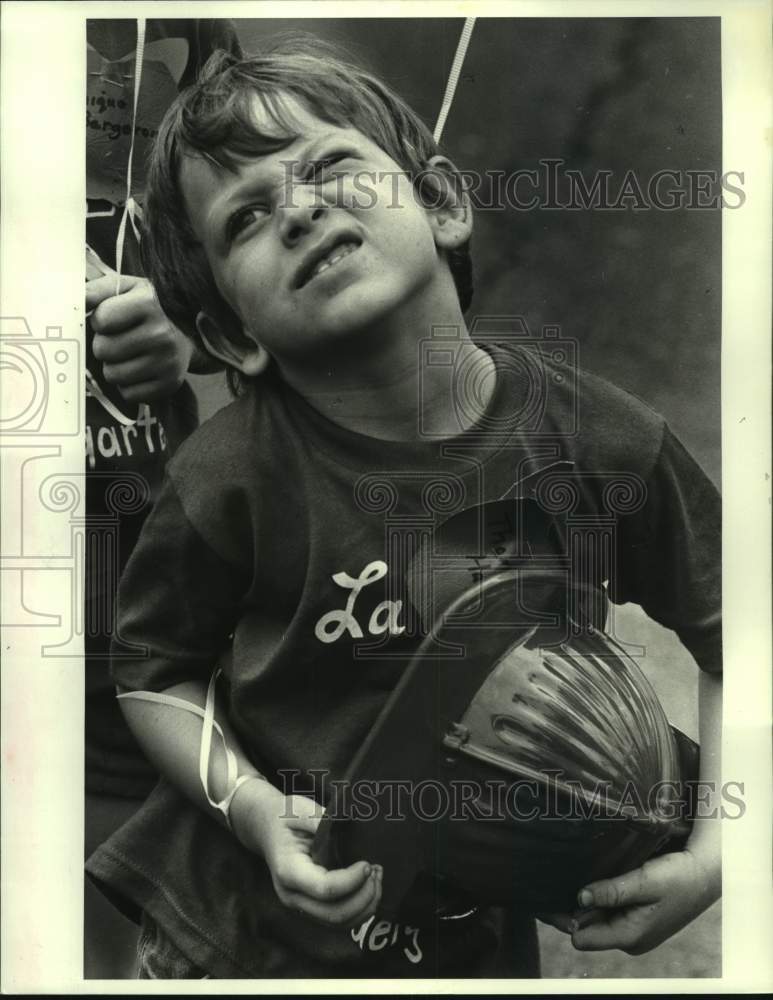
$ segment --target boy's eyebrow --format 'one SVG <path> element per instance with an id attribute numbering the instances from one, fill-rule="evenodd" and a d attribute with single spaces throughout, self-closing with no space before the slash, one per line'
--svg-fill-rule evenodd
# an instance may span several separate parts
<path id="1" fill-rule="evenodd" d="M 285 163 L 299 164 L 302 172 L 308 165 L 317 161 L 326 147 L 335 142 L 349 144 L 353 142 L 353 137 L 349 135 L 341 135 L 340 131 L 332 131 L 309 139 L 296 158 L 281 161 Z"/>
<path id="2" fill-rule="evenodd" d="M 232 208 L 238 207 L 247 195 L 266 194 L 288 181 L 287 164 L 292 165 L 292 176 L 296 178 L 320 155 L 331 142 L 354 143 L 354 135 L 341 135 L 340 131 L 332 130 L 323 134 L 299 140 L 302 144 L 293 156 L 286 156 L 286 149 L 258 157 L 251 163 L 255 168 L 246 175 L 238 178 L 224 196 L 215 199 L 207 215 L 207 223 L 213 230 L 218 243 L 225 241 L 228 221 Z M 261 163 L 276 156 L 281 156 L 280 163 L 285 165 L 282 178 L 274 183 L 269 183 L 270 167 L 260 170 Z M 291 142 L 290 147 L 296 144 Z"/>

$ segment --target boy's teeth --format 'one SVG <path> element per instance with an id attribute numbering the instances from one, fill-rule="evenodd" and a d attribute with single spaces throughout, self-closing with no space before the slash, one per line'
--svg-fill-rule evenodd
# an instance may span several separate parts
<path id="1" fill-rule="evenodd" d="M 340 260 L 347 256 L 357 248 L 357 245 L 353 243 L 347 243 L 335 247 L 333 251 L 316 265 L 312 272 L 312 278 L 335 264 Z"/>

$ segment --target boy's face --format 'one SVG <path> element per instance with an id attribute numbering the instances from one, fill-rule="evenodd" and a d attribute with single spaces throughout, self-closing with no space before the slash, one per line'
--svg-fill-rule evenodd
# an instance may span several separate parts
<path id="1" fill-rule="evenodd" d="M 363 330 L 401 329 L 421 298 L 437 297 L 440 282 L 446 295 L 451 277 L 439 250 L 454 224 L 450 219 L 438 239 L 437 211 L 429 211 L 418 201 L 412 182 L 387 154 L 360 132 L 322 122 L 289 96 L 283 102 L 297 123 L 300 137 L 277 152 L 240 161 L 236 173 L 218 169 L 204 158 L 185 158 L 181 172 L 181 184 L 192 226 L 203 247 L 220 293 L 239 317 L 245 332 L 280 360 L 311 361 L 318 350 L 328 356 L 335 345 Z M 254 109 L 262 132 L 270 134 L 273 125 L 258 99 Z M 211 346 L 214 324 L 200 318 L 199 327 Z M 451 237 L 457 245 L 465 240 L 457 234 Z"/>

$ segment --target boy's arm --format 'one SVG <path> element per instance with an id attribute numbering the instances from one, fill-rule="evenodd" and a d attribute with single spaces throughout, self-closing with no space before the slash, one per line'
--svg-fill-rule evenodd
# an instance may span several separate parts
<path id="1" fill-rule="evenodd" d="M 277 895 L 284 904 L 329 925 L 357 926 L 374 914 L 381 896 L 381 870 L 362 861 L 340 870 L 327 870 L 311 861 L 311 845 L 323 811 L 314 800 L 300 796 L 286 796 L 264 779 L 251 763 L 221 710 L 215 714 L 227 746 L 236 759 L 238 775 L 252 778 L 239 785 L 228 810 L 232 832 L 243 845 L 266 860 Z M 158 770 L 200 808 L 225 826 L 225 814 L 211 805 L 199 776 L 199 756 L 203 722 L 196 716 L 174 705 L 123 697 L 119 700 L 129 725 L 143 749 Z M 210 750 L 208 779 L 211 798 L 221 802 L 229 793 L 226 754 L 219 740 L 214 739 Z M 187 681 L 170 687 L 162 694 L 204 707 L 207 687 L 199 681 Z"/>
<path id="2" fill-rule="evenodd" d="M 230 640 L 250 579 L 249 559 L 240 561 L 242 533 L 233 512 L 238 506 L 231 492 L 212 488 L 213 474 L 208 456 L 217 452 L 210 434 L 189 442 L 177 455 L 120 581 L 112 669 L 128 724 L 155 767 L 196 805 L 224 825 L 224 814 L 211 806 L 199 772 L 203 721 L 184 707 L 141 699 L 145 695 L 176 698 L 203 709 L 213 668 Z M 286 798 L 265 780 L 254 779 L 240 784 L 230 804 L 232 833 L 249 849 L 264 857 L 280 900 L 312 917 L 334 924 L 360 923 L 377 907 L 380 896 L 379 873 L 362 861 L 344 870 L 330 872 L 311 863 L 310 847 L 322 810 L 313 800 L 298 796 Z M 207 780 L 211 800 L 221 803 L 236 785 L 233 768 L 229 777 L 225 750 L 215 730 L 211 739 Z M 222 709 L 215 705 L 216 718 L 230 752 L 236 756 L 236 776 L 258 775 Z M 197 526 L 206 522 L 207 539 Z M 182 505 L 177 483 L 187 499 Z"/>

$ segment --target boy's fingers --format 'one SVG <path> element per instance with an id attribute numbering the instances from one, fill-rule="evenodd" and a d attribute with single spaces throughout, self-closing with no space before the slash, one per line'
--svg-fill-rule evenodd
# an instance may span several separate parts
<path id="1" fill-rule="evenodd" d="M 152 381 L 156 373 L 149 367 L 143 358 L 116 364 L 105 364 L 103 370 L 104 380 L 121 388 L 127 388 L 148 381 Z"/>
<path id="2" fill-rule="evenodd" d="M 371 866 L 364 862 L 358 862 L 346 869 L 328 870 L 316 864 L 306 855 L 299 855 L 285 871 L 281 865 L 276 872 L 277 879 L 289 893 L 299 893 L 312 899 L 327 902 L 344 898 L 361 889 L 371 873 Z"/>
<path id="3" fill-rule="evenodd" d="M 148 321 L 156 321 L 164 326 L 168 321 L 153 298 L 144 288 L 128 289 L 118 295 L 113 294 L 100 301 L 94 310 L 92 317 L 92 326 L 97 333 L 113 334 L 138 328 Z"/>
<path id="4" fill-rule="evenodd" d="M 111 364 L 130 361 L 137 358 L 146 357 L 149 349 L 147 331 L 141 327 L 114 334 L 94 332 L 93 347 L 95 357 L 101 362 Z"/>
<path id="5" fill-rule="evenodd" d="M 612 879 L 598 881 L 583 888 L 578 894 L 578 903 L 584 910 L 593 907 L 605 907 L 614 908 L 653 902 L 660 898 L 660 892 L 647 875 L 642 867 L 625 875 Z"/>
<path id="6" fill-rule="evenodd" d="M 548 924 L 565 933 L 571 933 L 571 928 L 572 918 L 571 914 L 563 913 L 539 913 L 535 916 L 542 922 Z"/>
<path id="7" fill-rule="evenodd" d="M 85 291 L 86 305 L 87 309 L 92 309 L 105 299 L 116 294 L 116 277 L 114 272 L 109 272 L 104 275 L 86 282 Z"/>
<path id="8" fill-rule="evenodd" d="M 381 889 L 381 882 L 377 871 L 373 870 L 360 889 L 352 895 L 331 906 L 320 905 L 323 910 L 321 917 L 325 922 L 336 926 L 359 926 L 362 922 L 375 913 L 380 901 Z"/>
<path id="9" fill-rule="evenodd" d="M 151 381 L 144 381 L 144 382 L 128 385 L 121 385 L 117 386 L 118 390 L 125 401 L 132 404 L 151 403 L 159 399 L 165 398 L 168 394 L 167 390 L 157 382 Z"/>
<path id="10" fill-rule="evenodd" d="M 594 923 L 598 923 L 607 919 L 607 914 L 605 910 L 600 908 L 589 908 L 591 909 L 575 911 L 570 922 L 571 925 L 570 930 L 572 933 Z"/>
<path id="11" fill-rule="evenodd" d="M 607 914 L 605 910 L 598 908 L 592 908 L 585 910 L 577 910 L 571 913 L 540 913 L 535 916 L 542 922 L 548 924 L 565 933 L 572 934 L 582 928 L 598 921 L 607 919 Z"/>
<path id="12" fill-rule="evenodd" d="M 143 358 L 135 361 L 121 364 L 104 366 L 103 372 L 106 382 L 116 386 L 123 398 L 130 402 L 149 402 L 170 394 L 182 382 L 182 376 L 177 380 L 161 377 L 160 373 L 147 364 Z"/>
<path id="13" fill-rule="evenodd" d="M 287 903 L 305 915 L 331 926 L 350 926 L 359 925 L 376 911 L 381 897 L 381 881 L 379 873 L 374 869 L 357 891 L 351 895 L 333 902 L 323 902 L 300 894 L 290 893 Z"/>
<path id="14" fill-rule="evenodd" d="M 375 866 L 373 872 L 369 881 L 373 880 L 374 888 L 374 892 L 369 902 L 362 911 L 354 915 L 351 919 L 347 920 L 347 926 L 358 927 L 364 922 L 376 914 L 380 905 L 382 893 L 382 880 L 383 874 L 380 866 Z"/>
<path id="15" fill-rule="evenodd" d="M 572 944 L 579 951 L 599 951 L 614 948 L 625 948 L 628 943 L 627 935 L 621 933 L 620 929 L 612 927 L 608 921 L 602 921 L 580 929 L 572 933 Z"/>
<path id="16" fill-rule="evenodd" d="M 102 301 L 117 294 L 121 294 L 132 288 L 140 281 L 145 280 L 132 275 L 122 275 L 117 289 L 116 272 L 108 269 L 107 273 L 99 277 L 86 282 L 85 288 L 86 292 L 86 303 L 87 309 L 93 309 Z"/>
<path id="17" fill-rule="evenodd" d="M 631 954 L 640 954 L 657 944 L 673 931 L 657 934 L 657 928 L 659 923 L 658 908 L 654 903 L 649 905 L 636 906 L 622 913 L 611 914 L 574 932 L 572 936 L 573 947 L 581 951 L 597 951 L 616 948 Z"/>

